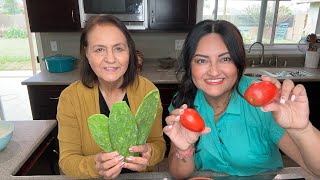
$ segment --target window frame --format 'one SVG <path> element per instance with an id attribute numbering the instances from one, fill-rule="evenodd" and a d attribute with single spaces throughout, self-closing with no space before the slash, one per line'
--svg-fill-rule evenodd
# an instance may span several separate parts
<path id="1" fill-rule="evenodd" d="M 264 44 L 265 48 L 265 53 L 266 55 L 270 54 L 271 55 L 286 54 L 290 55 L 294 54 L 298 55 L 305 54 L 305 52 L 301 51 L 300 51 L 298 47 L 300 42 L 305 44 L 305 37 L 302 37 L 302 40 L 296 44 L 275 44 L 274 42 L 275 38 L 276 24 L 277 24 L 278 12 L 281 0 L 261 0 L 261 6 L 259 22 L 257 38 L 256 41 L 262 42 L 264 28 L 264 24 L 265 20 L 268 1 L 275 1 L 275 10 L 273 16 L 272 33 L 271 32 L 270 43 L 268 44 Z M 203 10 L 204 0 L 198 0 L 197 6 L 197 22 L 203 20 Z M 215 2 L 214 12 L 213 16 L 213 20 L 217 20 L 218 14 L 217 16 L 219 3 L 217 2 L 220 0 L 214 0 Z M 316 28 L 316 34 L 318 30 L 318 28 L 320 32 L 319 22 L 320 24 L 320 19 L 318 16 Z M 252 48 L 253 51 L 261 51 L 261 48 L 257 47 L 259 48 Z M 251 44 L 245 44 L 245 49 L 249 48 Z M 281 1 L 285 1 L 287 0 L 283 0 Z M 320 17 L 320 12 L 319 15 Z"/>

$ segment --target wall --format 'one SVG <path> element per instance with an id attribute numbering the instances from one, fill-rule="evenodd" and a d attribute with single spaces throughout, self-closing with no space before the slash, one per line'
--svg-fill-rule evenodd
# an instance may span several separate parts
<path id="1" fill-rule="evenodd" d="M 133 39 L 136 45 L 136 49 L 142 51 L 147 58 L 154 58 L 171 56 L 175 56 L 175 39 L 185 39 L 186 34 L 184 33 L 136 33 L 132 35 Z M 46 56 L 56 54 L 65 54 L 72 55 L 78 57 L 79 53 L 79 49 L 80 33 L 40 33 L 41 40 L 43 52 L 43 55 Z M 57 52 L 51 51 L 50 45 L 50 41 L 57 41 L 58 50 Z"/>
<path id="2" fill-rule="evenodd" d="M 185 39 L 187 33 L 133 33 L 132 36 L 135 42 L 137 50 L 143 51 L 145 58 L 149 58 L 174 57 L 180 52 L 175 50 L 175 39 Z M 43 54 L 44 57 L 56 54 L 73 55 L 71 56 L 79 57 L 79 49 L 80 33 L 40 33 L 40 39 L 42 44 Z M 278 50 L 273 50 L 265 51 L 265 59 L 266 63 L 276 55 L 279 57 L 279 61 L 280 67 L 286 59 L 288 66 L 303 66 L 304 60 L 304 53 L 298 54 L 292 53 L 285 50 L 279 49 L 280 53 L 275 52 Z M 253 49 L 252 53 L 248 54 L 248 59 L 256 59 L 258 60 L 261 53 L 260 47 L 257 47 L 257 49 Z M 51 51 L 50 45 L 50 41 L 57 41 L 58 51 L 56 52 Z M 44 64 L 41 64 L 41 70 L 44 70 L 45 68 Z M 41 59 L 43 57 L 38 57 Z"/>
<path id="3" fill-rule="evenodd" d="M 132 36 L 134 41 L 136 45 L 136 49 L 144 53 L 144 58 L 155 58 L 166 57 L 170 56 L 171 57 L 175 57 L 178 52 L 179 51 L 175 51 L 175 39 L 185 39 L 187 33 L 133 33 Z M 79 58 L 79 49 L 80 33 L 40 33 L 40 38 L 42 46 L 43 54 L 44 57 L 52 55 L 58 54 L 71 55 Z M 51 51 L 50 41 L 56 41 L 57 43 L 58 51 Z M 41 64 L 41 70 L 46 67 Z M 43 57 L 38 57 L 42 59 Z"/>
<path id="4" fill-rule="evenodd" d="M 134 35 L 133 33 L 133 38 L 136 44 L 136 48 L 142 51 L 145 55 L 145 57 L 153 58 L 166 57 L 175 57 L 179 52 L 175 50 L 175 40 L 184 39 L 188 35 L 185 33 L 135 33 Z"/>
<path id="5" fill-rule="evenodd" d="M 40 33 L 41 42 L 42 46 L 43 54 L 44 57 L 57 54 L 71 55 L 77 57 L 79 57 L 79 49 L 80 33 Z M 51 51 L 50 42 L 51 41 L 56 41 L 57 43 L 57 50 L 59 51 Z"/>

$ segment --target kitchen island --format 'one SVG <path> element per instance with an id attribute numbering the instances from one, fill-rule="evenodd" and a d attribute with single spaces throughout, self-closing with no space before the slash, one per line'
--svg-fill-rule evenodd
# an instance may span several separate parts
<path id="1" fill-rule="evenodd" d="M 47 137 L 51 131 L 57 124 L 56 120 L 37 120 L 35 121 L 14 121 L 15 127 L 12 139 L 4 150 L 0 152 L 0 179 L 11 180 L 45 180 L 60 180 L 73 179 L 63 175 L 48 175 L 26 176 L 17 176 L 15 175 L 24 164 L 27 160 L 43 141 Z M 153 172 L 151 173 L 139 173 L 123 174 L 119 176 L 119 179 L 172 179 L 168 172 Z M 316 178 L 309 175 L 302 169 L 298 167 L 291 168 L 285 168 L 278 171 L 266 173 L 264 174 L 295 174 L 300 175 L 304 177 L 308 180 L 315 180 Z M 205 172 L 195 172 L 194 176 L 205 176 L 209 177 L 222 176 L 226 176 L 223 174 L 207 171 Z"/>
<path id="2" fill-rule="evenodd" d="M 56 120 L 35 120 L 33 121 L 14 121 L 15 127 L 12 139 L 4 150 L 0 152 L 0 179 L 11 180 L 22 180 L 35 179 L 44 180 L 42 179 L 51 180 L 58 180 L 73 179 L 63 175 L 48 175 L 26 176 L 17 176 L 16 173 L 19 172 L 27 160 L 42 143 L 57 124 Z M 151 173 L 141 173 L 121 174 L 118 179 L 173 179 L 168 172 L 153 172 Z M 316 180 L 317 178 L 313 177 L 301 168 L 299 167 L 291 167 L 287 168 L 283 168 L 278 171 L 268 172 L 263 175 L 278 174 L 296 174 L 302 176 L 308 180 Z M 193 176 L 205 176 L 207 177 L 226 176 L 225 174 L 217 173 L 210 171 L 205 171 L 203 172 L 195 172 Z"/>
<path id="3" fill-rule="evenodd" d="M 12 121 L 14 124 L 14 130 L 13 135 L 9 143 L 5 149 L 0 152 L 0 179 L 7 179 L 18 173 L 18 174 L 22 174 L 30 168 L 29 164 L 24 164 L 30 160 L 30 162 L 36 161 L 38 157 L 38 154 L 32 154 L 35 152 L 39 153 L 43 153 L 43 151 L 38 151 L 39 147 L 44 149 L 46 146 L 47 140 L 52 141 L 52 139 L 48 138 L 52 130 L 57 124 L 57 120 L 43 120 L 35 121 L 32 120 L 28 121 Z M 35 158 L 31 160 L 29 157 Z"/>

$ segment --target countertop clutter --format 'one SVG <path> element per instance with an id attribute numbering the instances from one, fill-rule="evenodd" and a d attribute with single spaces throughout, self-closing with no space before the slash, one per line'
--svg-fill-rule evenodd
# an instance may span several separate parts
<path id="1" fill-rule="evenodd" d="M 77 80 L 79 80 L 79 70 L 77 69 L 72 71 L 63 73 L 52 73 L 45 71 L 43 71 L 29 78 L 22 82 L 22 85 L 68 85 Z M 167 83 L 173 83 L 171 84 L 177 83 L 175 67 L 169 69 L 161 68 L 157 59 L 145 59 L 143 65 L 141 72 L 140 71 L 141 75 L 147 78 L 156 84 Z M 261 70 L 268 70 L 268 71 L 277 69 L 280 70 L 297 69 L 312 73 L 312 76 L 292 77 L 285 77 L 291 79 L 296 82 L 304 81 L 304 82 L 308 81 L 312 82 L 313 81 L 320 81 L 320 69 L 307 68 L 301 67 L 275 68 L 260 67 L 262 68 L 246 68 L 245 74 L 247 73 L 261 75 Z M 280 81 L 286 79 L 283 77 L 277 77 Z M 259 78 L 259 76 L 255 78 Z"/>

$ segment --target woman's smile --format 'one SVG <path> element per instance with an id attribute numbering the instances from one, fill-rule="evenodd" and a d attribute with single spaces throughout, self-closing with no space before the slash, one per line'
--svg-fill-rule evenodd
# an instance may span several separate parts
<path id="1" fill-rule="evenodd" d="M 216 79 L 206 79 L 205 82 L 207 85 L 219 85 L 223 83 L 224 82 L 224 78 L 220 78 Z"/>
<path id="2" fill-rule="evenodd" d="M 120 68 L 118 67 L 104 67 L 105 68 L 102 68 L 108 72 L 114 72 L 118 70 Z"/>

